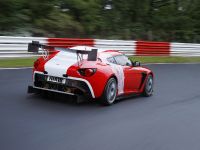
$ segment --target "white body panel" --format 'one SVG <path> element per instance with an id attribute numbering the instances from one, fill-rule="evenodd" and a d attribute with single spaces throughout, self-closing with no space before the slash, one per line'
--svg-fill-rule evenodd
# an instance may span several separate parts
<path id="1" fill-rule="evenodd" d="M 112 55 L 108 53 L 99 53 L 99 58 L 104 62 L 110 65 L 112 70 L 117 78 L 118 82 L 118 95 L 123 94 L 124 92 L 124 74 L 123 67 L 120 65 L 115 64 L 111 63 L 108 61 L 107 62 L 107 58 L 112 57 Z"/>
<path id="2" fill-rule="evenodd" d="M 45 71 L 47 71 L 49 75 L 53 76 L 62 77 L 63 77 L 63 74 L 66 74 L 69 67 L 76 63 L 77 62 L 77 58 L 76 53 L 73 53 L 61 51 L 58 53 L 51 59 L 45 64 Z"/>

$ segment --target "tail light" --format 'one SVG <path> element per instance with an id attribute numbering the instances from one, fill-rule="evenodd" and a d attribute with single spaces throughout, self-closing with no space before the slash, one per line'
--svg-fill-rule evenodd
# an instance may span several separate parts
<path id="1" fill-rule="evenodd" d="M 82 68 L 84 69 L 80 69 L 77 71 L 81 74 L 80 75 L 87 77 L 91 77 L 90 76 L 94 75 L 97 69 L 95 68 Z"/>

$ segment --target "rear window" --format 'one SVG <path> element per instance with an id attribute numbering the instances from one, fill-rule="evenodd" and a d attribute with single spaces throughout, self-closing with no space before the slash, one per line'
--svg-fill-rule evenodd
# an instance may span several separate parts
<path id="1" fill-rule="evenodd" d="M 112 57 L 108 58 L 107 57 L 108 62 L 116 64 L 116 62 L 114 58 Z"/>

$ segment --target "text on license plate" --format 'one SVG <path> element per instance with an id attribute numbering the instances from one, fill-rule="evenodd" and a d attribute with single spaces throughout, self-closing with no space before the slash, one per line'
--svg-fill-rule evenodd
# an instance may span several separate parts
<path id="1" fill-rule="evenodd" d="M 66 80 L 66 79 L 52 76 L 48 76 L 47 79 L 47 81 L 52 82 L 65 84 Z"/>

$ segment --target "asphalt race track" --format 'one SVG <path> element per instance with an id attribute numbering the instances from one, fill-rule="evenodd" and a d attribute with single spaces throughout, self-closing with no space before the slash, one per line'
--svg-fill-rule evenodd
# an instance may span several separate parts
<path id="1" fill-rule="evenodd" d="M 128 99 L 122 100 L 118 102 L 110 107 L 105 107 L 101 106 L 97 103 L 86 103 L 78 105 L 70 101 L 71 97 L 66 97 L 66 100 L 62 98 L 44 98 L 39 95 L 29 95 L 26 93 L 28 84 L 31 84 L 31 69 L 7 70 L 0 70 L 0 150 L 200 150 L 200 64 L 171 64 L 166 65 L 148 65 L 155 72 L 155 91 L 153 96 L 148 98 L 142 97 L 135 97 Z"/>

